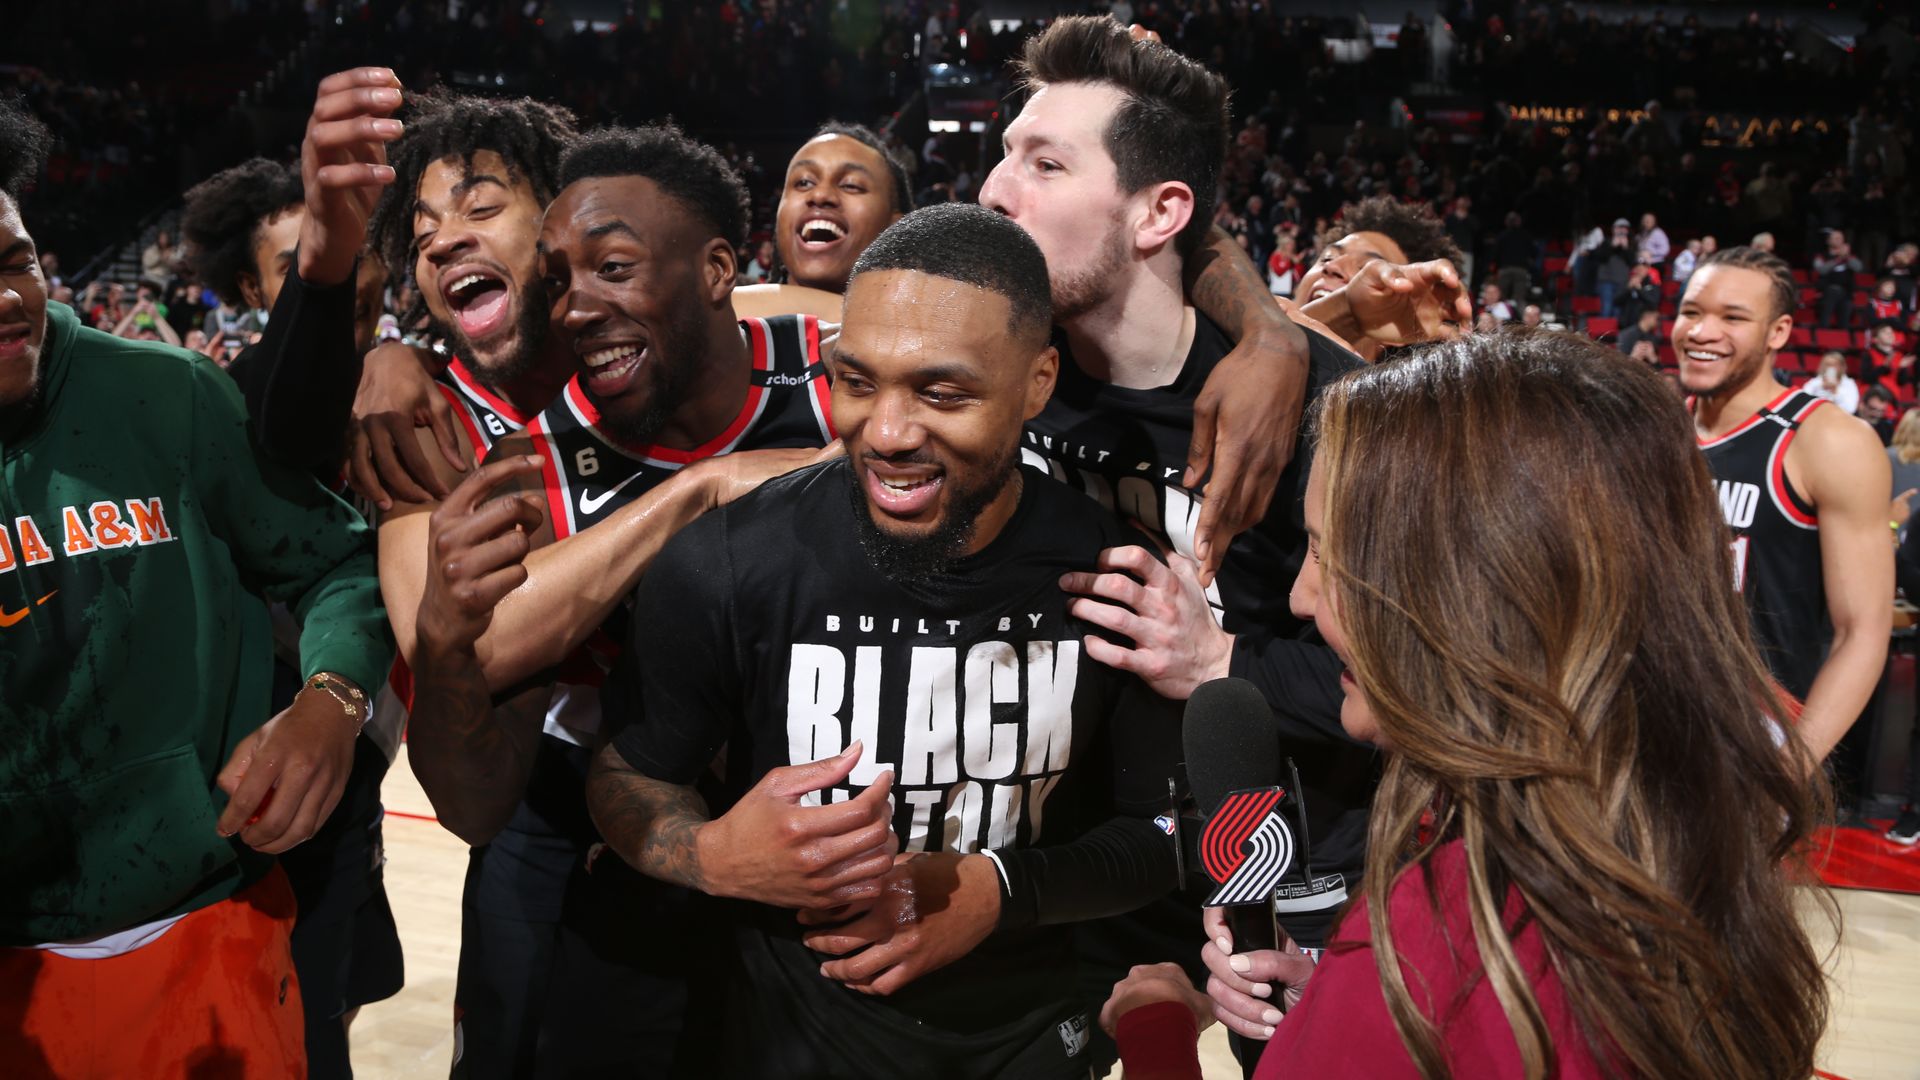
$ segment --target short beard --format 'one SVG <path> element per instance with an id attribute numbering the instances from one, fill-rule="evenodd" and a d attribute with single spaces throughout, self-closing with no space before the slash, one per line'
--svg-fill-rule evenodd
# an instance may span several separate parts
<path id="1" fill-rule="evenodd" d="M 680 305 L 671 322 L 663 327 L 660 339 L 650 344 L 648 364 L 658 364 L 654 372 L 641 375 L 654 381 L 647 401 L 637 414 L 629 416 L 613 411 L 593 395 L 585 378 L 579 384 L 600 415 L 598 427 L 629 447 L 651 446 L 658 434 L 692 395 L 712 349 L 702 336 L 706 310 L 692 303 Z"/>
<path id="2" fill-rule="evenodd" d="M 482 362 L 476 348 L 459 327 L 457 319 L 450 317 L 445 324 L 436 324 L 432 328 L 451 344 L 454 351 L 487 389 L 496 392 L 525 378 L 544 360 L 549 331 L 544 288 L 535 282 L 522 288 L 518 300 L 517 333 L 512 351 L 498 361 Z M 514 404 L 537 410 L 549 403 L 543 402 Z"/>
<path id="3" fill-rule="evenodd" d="M 1065 323 L 1092 310 L 1109 297 L 1118 283 L 1130 256 L 1129 246 L 1124 235 L 1122 212 L 1117 211 L 1111 218 L 1089 266 L 1052 282 L 1053 313 L 1056 323 Z"/>
<path id="4" fill-rule="evenodd" d="M 883 576 L 895 583 L 915 582 L 946 573 L 964 555 L 973 538 L 979 516 L 1010 482 L 1017 482 L 1017 445 L 990 465 L 980 484 L 970 488 L 954 488 L 945 513 L 934 529 L 924 536 L 900 537 L 886 531 L 875 520 L 857 470 L 851 459 L 843 459 L 847 488 L 853 504 L 858 540 L 871 565 Z"/>
<path id="5" fill-rule="evenodd" d="M 1695 389 L 1687 386 L 1682 381 L 1682 389 L 1694 398 L 1709 400 L 1729 397 L 1748 386 L 1757 378 L 1769 371 L 1766 351 L 1763 347 L 1757 360 L 1747 361 L 1737 357 L 1729 358 L 1725 374 L 1717 384 L 1705 389 Z"/>

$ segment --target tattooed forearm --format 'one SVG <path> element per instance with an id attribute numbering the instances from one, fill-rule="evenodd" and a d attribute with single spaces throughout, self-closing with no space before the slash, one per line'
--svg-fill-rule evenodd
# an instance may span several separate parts
<path id="1" fill-rule="evenodd" d="M 422 647 L 416 655 L 414 700 L 408 730 L 409 761 L 442 824 L 471 845 L 488 843 L 509 820 L 530 776 L 550 688 L 534 688 L 498 705 L 491 699 L 479 661 L 470 650 Z"/>
<path id="2" fill-rule="evenodd" d="M 603 838 L 630 866 L 654 878 L 706 892 L 709 884 L 702 872 L 696 840 L 699 829 L 710 821 L 708 808 L 701 796 L 692 787 L 671 784 L 650 778 L 632 769 L 611 745 L 597 754 L 588 778 L 587 795 L 590 813 Z"/>
<path id="3" fill-rule="evenodd" d="M 1291 323 L 1274 301 L 1258 270 L 1230 236 L 1216 226 L 1209 231 L 1206 241 L 1193 257 L 1186 261 L 1185 282 L 1190 302 L 1237 342 L 1259 333 L 1285 330 Z"/>

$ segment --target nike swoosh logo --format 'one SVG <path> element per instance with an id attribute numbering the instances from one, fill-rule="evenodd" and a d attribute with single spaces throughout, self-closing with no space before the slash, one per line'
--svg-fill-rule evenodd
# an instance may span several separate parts
<path id="1" fill-rule="evenodd" d="M 580 512 L 584 515 L 591 515 L 595 513 L 617 494 L 625 486 L 641 474 L 637 472 L 630 475 L 597 497 L 593 496 L 590 492 L 583 490 L 579 505 Z"/>
<path id="2" fill-rule="evenodd" d="M 31 607 L 24 607 L 16 612 L 9 612 L 0 606 L 0 629 L 11 627 L 26 618 L 30 611 Z M 58 589 L 38 599 L 33 606 L 40 606 L 57 594 Z"/>

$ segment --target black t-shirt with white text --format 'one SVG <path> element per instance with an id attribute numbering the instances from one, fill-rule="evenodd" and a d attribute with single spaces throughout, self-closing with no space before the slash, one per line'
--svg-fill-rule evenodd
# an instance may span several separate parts
<path id="1" fill-rule="evenodd" d="M 1178 553 L 1192 560 L 1203 497 L 1181 484 L 1192 436 L 1194 405 L 1208 377 L 1234 345 L 1217 325 L 1196 310 L 1194 338 L 1181 372 L 1169 386 L 1136 390 L 1100 381 L 1079 369 L 1061 335 L 1054 342 L 1061 352 L 1060 373 L 1054 395 L 1039 416 L 1027 423 L 1022 445 L 1022 462 L 1050 473 L 1141 527 Z M 1288 596 L 1306 551 L 1302 501 L 1311 458 L 1309 440 L 1302 439 L 1291 463 L 1283 471 L 1266 517 L 1234 539 L 1208 596 L 1227 631 L 1238 633 L 1259 627 L 1289 637 L 1303 626 L 1290 612 Z M 1323 335 L 1308 331 L 1310 367 L 1306 393 L 1309 408 L 1325 384 L 1362 365 L 1360 359 Z"/>
<path id="2" fill-rule="evenodd" d="M 1057 485 L 1026 476 L 1016 511 L 987 547 L 942 571 L 909 581 L 892 581 L 873 568 L 860 542 L 853 471 L 843 459 L 790 473 L 685 528 L 662 552 L 635 594 L 633 633 L 602 698 L 616 749 L 635 769 L 658 780 L 691 785 L 726 747 L 724 798 L 711 809 L 716 817 L 771 768 L 831 758 L 857 738 L 866 749 L 848 784 L 824 793 L 831 802 L 853 797 L 887 768 L 894 770 L 894 826 L 902 851 L 977 852 L 1060 845 L 1117 816 L 1152 819 L 1167 807 L 1168 778 L 1178 776 L 1179 712 L 1132 677 L 1087 658 L 1081 640 L 1096 628 L 1068 615 L 1060 574 L 1092 568 L 1101 548 L 1140 540 L 1091 502 Z M 1004 1042 L 1024 1019 L 1071 999 L 1073 962 L 1065 926 L 999 930 L 968 956 L 885 999 L 859 995 L 818 975 L 822 957 L 803 946 L 793 912 L 743 904 L 736 911 L 743 962 L 752 995 L 777 997 L 831 1059 L 859 1060 L 927 1029 Z"/>

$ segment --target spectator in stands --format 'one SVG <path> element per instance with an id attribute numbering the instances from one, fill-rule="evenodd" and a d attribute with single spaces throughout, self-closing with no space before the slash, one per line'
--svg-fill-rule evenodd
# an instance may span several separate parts
<path id="1" fill-rule="evenodd" d="M 1656 214 L 1649 212 L 1642 215 L 1639 234 L 1637 238 L 1637 247 L 1640 258 L 1655 266 L 1664 264 L 1671 252 L 1671 243 L 1667 234 L 1658 224 Z"/>
<path id="2" fill-rule="evenodd" d="M 1267 273 L 1271 293 L 1277 296 L 1292 297 L 1305 266 L 1297 251 L 1296 231 L 1277 224 L 1273 229 L 1274 250 L 1267 260 Z"/>
<path id="3" fill-rule="evenodd" d="M 1855 276 L 1863 270 L 1860 260 L 1854 256 L 1843 231 L 1835 229 L 1827 232 L 1825 253 L 1814 258 L 1813 268 L 1819 293 L 1819 318 L 1821 327 L 1846 328 L 1852 323 Z"/>
<path id="4" fill-rule="evenodd" d="M 57 254 L 51 251 L 43 251 L 39 257 L 42 272 L 50 288 L 56 288 L 64 285 L 64 281 L 59 272 L 59 260 Z"/>
<path id="5" fill-rule="evenodd" d="M 1621 317 L 1617 306 L 1621 294 L 1628 286 L 1634 267 L 1635 254 L 1631 245 L 1630 222 L 1623 217 L 1613 222 L 1608 238 L 1589 258 L 1594 259 L 1594 277 L 1595 291 L 1601 302 L 1601 316 L 1609 318 Z"/>
<path id="6" fill-rule="evenodd" d="M 1534 237 L 1524 224 L 1522 215 L 1516 211 L 1510 211 L 1505 215 L 1504 228 L 1495 238 L 1493 256 L 1499 267 L 1497 278 L 1500 291 L 1504 296 L 1517 300 L 1524 300 L 1530 294 L 1536 250 Z"/>
<path id="7" fill-rule="evenodd" d="M 1503 292 L 1497 281 L 1489 280 L 1483 286 L 1480 294 L 1479 305 L 1482 311 L 1491 314 L 1501 324 L 1515 321 L 1516 313 L 1512 305 L 1503 298 Z"/>
<path id="8" fill-rule="evenodd" d="M 179 253 L 169 233 L 163 230 L 157 233 L 153 242 L 146 247 L 142 255 L 142 273 L 145 278 L 161 283 L 163 288 L 178 272 Z"/>
<path id="9" fill-rule="evenodd" d="M 1650 364 L 1658 364 L 1658 347 L 1662 341 L 1659 312 L 1655 307 L 1641 310 L 1636 321 L 1619 334 L 1617 344 L 1618 350 L 1636 360 Z"/>
<path id="10" fill-rule="evenodd" d="M 1845 355 L 1837 350 L 1830 350 L 1822 355 L 1817 373 L 1806 381 L 1802 388 L 1810 393 L 1834 403 L 1843 411 L 1851 414 L 1859 411 L 1861 392 L 1857 381 L 1848 375 Z"/>
<path id="11" fill-rule="evenodd" d="M 1769 254 L 1775 253 L 1776 239 L 1772 233 L 1763 231 L 1755 235 L 1750 242 L 1749 246 L 1758 251 Z"/>
<path id="12" fill-rule="evenodd" d="M 1866 351 L 1866 376 L 1874 382 L 1888 377 L 1901 382 L 1913 383 L 1915 378 L 1914 356 L 1909 353 L 1901 332 L 1893 326 L 1882 324 L 1869 333 Z"/>
<path id="13" fill-rule="evenodd" d="M 1887 451 L 1892 471 L 1891 497 L 1898 498 L 1902 493 L 1920 489 L 1920 409 L 1909 409 L 1899 421 Z M 1920 602 L 1920 593 L 1909 593 L 1909 602 Z"/>
<path id="14" fill-rule="evenodd" d="M 1455 198 L 1452 205 L 1443 221 L 1445 231 L 1459 250 L 1460 256 L 1457 266 L 1462 283 L 1470 287 L 1473 279 L 1475 254 L 1480 228 L 1479 219 L 1471 213 L 1472 199 L 1463 195 Z"/>
<path id="15" fill-rule="evenodd" d="M 1897 412 L 1897 401 L 1892 391 L 1880 384 L 1872 384 L 1862 394 L 1861 402 L 1857 415 L 1872 427 L 1884 445 L 1891 445 L 1895 422 L 1894 418 Z"/>
<path id="16" fill-rule="evenodd" d="M 1908 242 L 1897 246 L 1887 257 L 1884 268 L 1885 275 L 1896 281 L 1896 293 L 1901 301 L 1910 310 L 1920 306 L 1916 297 L 1916 262 L 1920 257 L 1920 244 Z"/>
<path id="17" fill-rule="evenodd" d="M 222 338 L 245 345 L 247 338 L 262 328 L 259 313 L 251 308 L 236 305 L 224 296 L 219 296 L 215 307 L 206 316 L 201 328 L 212 338 Z"/>
<path id="18" fill-rule="evenodd" d="M 1626 284 L 1615 301 L 1615 313 L 1623 324 L 1637 323 L 1645 311 L 1652 310 L 1657 316 L 1661 302 L 1660 289 L 1650 266 L 1644 263 L 1631 267 Z"/>
<path id="19" fill-rule="evenodd" d="M 1674 256 L 1671 268 L 1671 279 L 1677 286 L 1683 286 L 1694 270 L 1702 253 L 1703 241 L 1699 239 L 1689 239 L 1679 253 Z"/>
<path id="20" fill-rule="evenodd" d="M 1877 328 L 1884 325 L 1899 327 L 1906 323 L 1906 307 L 1897 294 L 1898 284 L 1891 276 L 1883 276 L 1877 281 L 1875 293 L 1870 299 L 1869 328 Z"/>
<path id="21" fill-rule="evenodd" d="M 755 284 L 773 282 L 775 273 L 776 251 L 774 242 L 770 239 L 764 239 L 756 245 L 752 261 L 745 264 L 744 283 Z"/>

